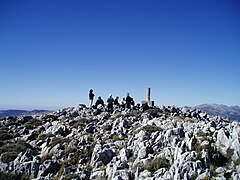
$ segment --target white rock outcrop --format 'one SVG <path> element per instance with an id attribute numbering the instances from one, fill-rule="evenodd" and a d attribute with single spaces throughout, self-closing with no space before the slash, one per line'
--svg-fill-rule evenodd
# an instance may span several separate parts
<path id="1" fill-rule="evenodd" d="M 235 121 L 232 122 L 222 117 L 210 115 L 199 110 L 193 110 L 185 108 L 179 108 L 172 106 L 164 106 L 151 108 L 147 110 L 138 106 L 131 109 L 123 109 L 115 107 L 114 113 L 107 112 L 103 106 L 98 109 L 91 109 L 81 104 L 79 107 L 67 108 L 54 112 L 42 115 L 22 117 L 8 117 L 0 119 L 0 169 L 1 177 L 16 179 L 26 176 L 31 179 L 51 179 L 55 178 L 62 179 L 66 178 L 71 179 L 114 179 L 118 180 L 123 179 L 127 179 L 131 180 L 138 179 L 202 179 L 207 178 L 214 179 L 240 179 L 240 123 Z"/>

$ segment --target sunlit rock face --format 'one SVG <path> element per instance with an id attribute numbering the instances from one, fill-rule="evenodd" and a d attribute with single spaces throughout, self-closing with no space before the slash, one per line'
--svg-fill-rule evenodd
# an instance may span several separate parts
<path id="1" fill-rule="evenodd" d="M 130 109 L 122 109 L 115 107 L 113 112 L 107 112 L 104 106 L 97 109 L 90 109 L 83 105 L 78 107 L 66 108 L 55 112 L 38 115 L 0 118 L 0 161 L 1 177 L 8 178 L 55 179 L 124 179 L 205 179 L 209 178 L 230 179 L 240 179 L 240 124 L 236 121 L 231 121 L 223 117 L 210 115 L 200 110 L 193 110 L 186 108 L 179 108 L 171 106 L 152 107 L 148 109 L 137 106 Z"/>

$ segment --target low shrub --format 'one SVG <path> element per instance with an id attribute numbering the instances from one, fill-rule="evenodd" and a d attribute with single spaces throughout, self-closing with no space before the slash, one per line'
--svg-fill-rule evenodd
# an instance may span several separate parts
<path id="1" fill-rule="evenodd" d="M 142 129 L 149 133 L 152 133 L 158 131 L 162 132 L 163 130 L 163 129 L 157 126 L 153 125 L 145 125 L 147 126 L 143 126 Z"/>
<path id="2" fill-rule="evenodd" d="M 32 119 L 28 121 L 23 125 L 23 126 L 29 129 L 32 129 L 38 126 L 42 125 L 42 121 L 41 121 L 37 119 Z"/>
<path id="3" fill-rule="evenodd" d="M 13 137 L 9 134 L 11 133 L 8 133 L 8 130 L 10 130 L 6 127 L 0 127 L 0 141 L 4 141 L 12 138 Z"/>
<path id="4" fill-rule="evenodd" d="M 31 148 L 31 146 L 27 143 L 24 141 L 20 140 L 16 142 L 7 143 L 9 144 L 4 144 L 0 149 L 0 154 L 2 154 L 2 158 L 1 159 L 4 163 L 8 163 L 14 160 L 20 152 L 25 151 L 26 151 L 27 148 Z"/>
<path id="5" fill-rule="evenodd" d="M 30 180 L 31 179 L 29 175 L 27 173 L 23 173 L 25 174 L 22 174 L 20 179 L 23 180 Z"/>
<path id="6" fill-rule="evenodd" d="M 213 177 L 217 176 L 216 169 L 217 169 L 217 165 L 213 164 L 211 164 L 210 167 L 211 177 Z"/>
<path id="7" fill-rule="evenodd" d="M 124 115 L 124 118 L 133 117 L 137 117 L 141 115 L 142 113 L 138 111 L 133 111 L 131 112 L 130 112 Z"/>
<path id="8" fill-rule="evenodd" d="M 78 178 L 78 175 L 74 174 L 68 174 L 64 176 L 63 179 L 64 180 L 70 180 Z"/>
<path id="9" fill-rule="evenodd" d="M 227 150 L 227 154 L 225 156 L 226 158 L 231 159 L 232 156 L 234 152 L 234 149 L 228 148 Z"/>
<path id="10" fill-rule="evenodd" d="M 113 142 L 125 139 L 123 138 L 122 138 L 117 134 L 115 133 L 111 135 L 111 140 L 112 138 Z"/>
<path id="11" fill-rule="evenodd" d="M 156 118 L 161 117 L 162 113 L 163 112 L 159 109 L 155 108 L 151 109 L 147 109 L 149 110 L 145 111 L 149 114 L 150 118 Z"/>
<path id="12" fill-rule="evenodd" d="M 39 132 L 34 132 L 26 139 L 32 141 L 37 139 L 39 135 Z"/>
<path id="13" fill-rule="evenodd" d="M 43 155 L 41 158 L 41 165 L 44 161 L 52 159 L 53 155 L 52 153 L 50 153 Z"/>
<path id="14" fill-rule="evenodd" d="M 168 160 L 164 157 L 158 157 L 154 159 L 153 160 L 146 164 L 145 163 L 144 169 L 145 169 L 151 172 L 152 173 L 156 172 L 158 169 L 163 168 L 169 169 L 171 165 L 170 164 L 169 160 Z"/>
<path id="15" fill-rule="evenodd" d="M 74 128 L 76 128 L 81 127 L 88 123 L 90 123 L 90 120 L 85 118 L 81 118 L 77 120 L 78 121 L 71 126 Z"/>
<path id="16" fill-rule="evenodd" d="M 53 147 L 57 145 L 57 144 L 61 144 L 67 142 L 68 144 L 70 140 L 68 138 L 64 138 L 56 137 L 52 139 L 49 145 L 49 146 Z"/>
<path id="17" fill-rule="evenodd" d="M 14 175 L 10 173 L 8 173 L 1 171 L 1 168 L 0 170 L 0 179 L 3 180 L 12 180 L 17 178 L 15 177 L 14 176 Z"/>
<path id="18" fill-rule="evenodd" d="M 199 144 L 198 142 L 194 144 L 193 147 L 193 151 L 194 149 L 197 153 L 201 153 L 201 152 L 203 149 L 204 148 L 200 145 L 202 144 Z"/>
<path id="19" fill-rule="evenodd" d="M 65 160 L 61 162 L 60 165 L 59 169 L 55 176 L 54 175 L 53 180 L 59 180 L 62 175 L 64 171 L 65 165 L 67 164 L 67 160 Z"/>
<path id="20" fill-rule="evenodd" d="M 107 124 L 102 127 L 102 128 L 107 131 L 111 131 L 112 130 L 112 126 L 114 125 L 111 124 Z"/>
<path id="21" fill-rule="evenodd" d="M 37 141 L 44 140 L 48 139 L 46 138 L 54 137 L 54 135 L 50 133 L 46 134 L 40 134 L 37 139 Z"/>
<path id="22" fill-rule="evenodd" d="M 18 153 L 17 152 L 13 152 L 9 151 L 11 152 L 6 152 L 2 153 L 1 157 L 1 161 L 4 163 L 8 163 L 14 160 L 15 160 L 15 159 L 18 155 Z"/>
<path id="23" fill-rule="evenodd" d="M 158 132 L 162 132 L 163 130 L 163 129 L 157 126 L 151 125 L 147 125 L 145 126 L 139 127 L 141 126 L 135 126 L 135 127 L 131 129 L 130 134 L 137 134 L 142 130 L 147 131 L 145 132 L 152 133 L 158 131 Z"/>
<path id="24" fill-rule="evenodd" d="M 225 167 L 230 165 L 231 163 L 231 158 L 230 158 L 232 154 L 233 151 L 230 149 L 226 152 L 228 152 L 227 154 L 223 154 L 216 148 L 212 146 L 207 149 L 207 150 L 209 154 L 210 160 L 210 169 L 212 168 L 213 170 L 217 168 L 215 167 Z M 215 172 L 211 170 L 212 174 L 213 173 Z"/>
<path id="25" fill-rule="evenodd" d="M 66 149 L 64 153 L 65 158 L 66 158 L 70 155 L 68 154 L 73 154 L 71 159 L 69 161 L 70 164 L 76 165 L 80 159 L 83 154 L 84 153 L 80 150 L 76 148 L 68 148 L 70 149 Z"/>
<path id="26" fill-rule="evenodd" d="M 191 118 L 186 118 L 184 119 L 186 122 L 193 123 L 197 123 L 197 119 Z"/>
<path id="27" fill-rule="evenodd" d="M 173 119 L 177 121 L 181 121 L 185 120 L 185 117 L 177 115 L 175 115 Z"/>
<path id="28" fill-rule="evenodd" d="M 85 143 L 92 144 L 90 143 L 94 142 L 94 136 L 92 134 L 88 134 L 90 135 L 87 135 L 86 141 L 88 141 Z"/>
<path id="29" fill-rule="evenodd" d="M 234 165 L 236 166 L 240 165 L 240 158 L 238 158 L 238 159 L 234 161 Z"/>

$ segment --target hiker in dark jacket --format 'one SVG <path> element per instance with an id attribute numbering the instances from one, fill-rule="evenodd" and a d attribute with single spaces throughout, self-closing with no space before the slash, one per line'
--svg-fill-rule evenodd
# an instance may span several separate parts
<path id="1" fill-rule="evenodd" d="M 108 106 L 107 104 L 107 109 L 109 112 L 113 112 L 113 107 L 114 99 L 113 99 L 111 94 L 110 94 L 108 99 L 107 100 Z"/>
<path id="2" fill-rule="evenodd" d="M 91 109 L 93 102 L 93 101 L 95 94 L 94 96 L 93 91 L 94 90 L 90 89 L 89 94 L 89 99 L 90 103 L 89 106 Z"/>
<path id="3" fill-rule="evenodd" d="M 134 106 L 134 102 L 132 96 L 131 98 L 129 93 L 127 93 L 126 100 L 126 108 L 131 108 L 131 104 L 132 105 Z"/>
<path id="4" fill-rule="evenodd" d="M 117 95 L 114 101 L 114 105 L 119 106 L 119 101 L 118 103 L 119 97 Z"/>
<path id="5" fill-rule="evenodd" d="M 102 98 L 101 97 L 100 95 L 95 103 L 95 106 L 93 107 L 97 108 L 99 106 L 97 105 L 101 105 L 104 106 L 104 102 Z"/>

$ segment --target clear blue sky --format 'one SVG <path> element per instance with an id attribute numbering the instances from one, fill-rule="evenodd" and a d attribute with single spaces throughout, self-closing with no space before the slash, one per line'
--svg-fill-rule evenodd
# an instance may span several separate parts
<path id="1" fill-rule="evenodd" d="M 96 96 L 101 95 L 105 101 L 109 93 L 123 97 L 128 91 L 137 103 L 145 99 L 146 87 L 150 86 L 152 90 L 152 98 L 156 104 L 183 106 L 188 105 L 196 105 L 204 103 L 219 103 L 229 105 L 240 105 L 240 2 L 231 0 L 107 0 L 101 1 L 95 0 L 0 0 L 0 108 L 23 108 L 27 109 L 38 108 L 54 108 L 76 106 L 80 103 L 88 104 L 88 91 L 92 87 Z"/>

